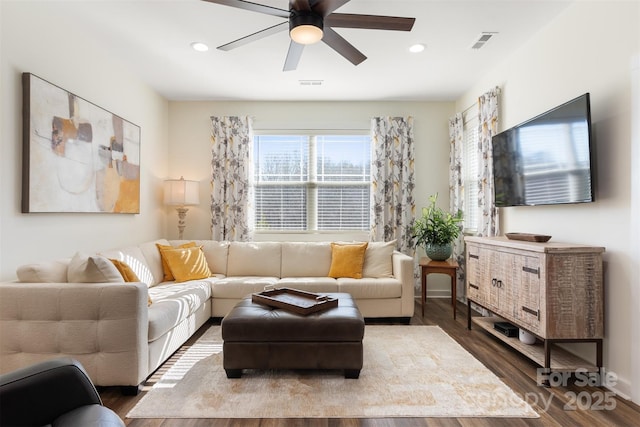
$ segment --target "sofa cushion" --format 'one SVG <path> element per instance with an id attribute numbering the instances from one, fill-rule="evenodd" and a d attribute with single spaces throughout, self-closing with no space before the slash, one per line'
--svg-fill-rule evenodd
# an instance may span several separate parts
<path id="1" fill-rule="evenodd" d="M 128 247 L 100 252 L 101 255 L 109 259 L 116 259 L 123 262 L 131 267 L 131 268 L 139 279 L 148 286 L 156 285 L 154 273 L 147 263 L 146 259 L 140 247 L 138 246 L 131 246 Z"/>
<path id="2" fill-rule="evenodd" d="M 190 247 L 170 249 L 162 249 L 163 258 L 168 266 L 176 282 L 183 282 L 193 280 L 208 278 L 211 274 L 205 257 L 201 247 Z"/>
<path id="3" fill-rule="evenodd" d="M 281 277 L 280 266 L 281 268 L 281 244 L 276 242 L 231 242 L 229 246 L 229 251 L 227 263 L 227 276 L 256 276 Z"/>
<path id="4" fill-rule="evenodd" d="M 331 264 L 331 247 L 329 242 L 284 242 L 281 245 L 282 257 L 281 277 L 285 278 L 292 277 L 327 277 Z"/>
<path id="5" fill-rule="evenodd" d="M 151 286 L 154 286 L 163 281 L 163 270 L 161 257 L 156 245 L 158 244 L 165 245 L 169 244 L 166 239 L 159 239 L 157 240 L 143 243 L 139 245 L 139 247 L 144 256 L 147 266 L 153 277 L 153 280 Z"/>
<path id="6" fill-rule="evenodd" d="M 153 303 L 148 310 L 149 325 L 148 338 L 149 342 L 153 341 L 159 338 L 176 326 L 183 320 L 192 314 L 206 302 L 211 296 L 211 282 L 216 280 L 214 277 L 202 280 L 197 280 L 176 284 L 173 282 L 164 283 L 149 289 L 149 293 Z"/>
<path id="7" fill-rule="evenodd" d="M 229 249 L 229 242 L 223 242 L 207 240 L 196 240 L 196 245 L 201 246 L 208 264 L 210 271 L 214 274 L 218 274 L 227 275 L 227 261 Z"/>
<path id="8" fill-rule="evenodd" d="M 356 279 L 362 278 L 362 271 L 364 262 L 364 258 L 368 243 L 364 242 L 365 243 L 353 244 L 331 243 L 332 257 L 331 266 L 328 275 L 335 278 L 344 277 L 350 277 Z"/>
<path id="9" fill-rule="evenodd" d="M 110 260 L 102 256 L 97 255 L 91 256 L 77 252 L 69 263 L 67 271 L 67 281 L 73 283 L 94 283 L 117 282 L 123 282 L 124 280 L 122 276 L 118 270 Z"/>
<path id="10" fill-rule="evenodd" d="M 362 277 L 371 277 L 376 278 L 393 277 L 392 260 L 392 256 L 396 246 L 396 240 L 388 242 L 370 242 L 367 247 L 365 254 Z"/>
<path id="11" fill-rule="evenodd" d="M 291 278 L 283 278 L 279 280 L 276 286 L 280 288 L 284 287 L 288 288 L 297 289 L 309 292 L 321 293 L 332 292 L 337 292 L 338 286 L 337 279 L 326 277 L 293 277 Z"/>
<path id="12" fill-rule="evenodd" d="M 71 258 L 67 258 L 58 260 L 36 263 L 25 264 L 17 268 L 16 274 L 18 279 L 20 282 L 43 283 L 62 283 L 67 282 L 67 269 Z"/>
<path id="13" fill-rule="evenodd" d="M 392 298 L 400 298 L 402 295 L 402 283 L 398 280 L 394 278 L 365 278 L 361 279 L 343 278 L 337 279 L 338 287 L 338 292 L 343 292 L 350 293 L 354 299 L 369 299 Z"/>
<path id="14" fill-rule="evenodd" d="M 264 290 L 265 286 L 276 286 L 280 278 L 274 277 L 228 277 L 220 280 L 213 281 L 211 284 L 211 292 L 213 298 L 231 298 L 236 299 L 243 298 L 252 293 L 256 292 L 260 292 Z"/>

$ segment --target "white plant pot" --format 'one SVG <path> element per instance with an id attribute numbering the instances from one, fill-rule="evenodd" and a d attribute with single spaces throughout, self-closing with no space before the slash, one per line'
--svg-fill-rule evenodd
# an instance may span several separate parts
<path id="1" fill-rule="evenodd" d="M 536 341 L 536 337 L 532 334 L 522 329 L 519 329 L 519 338 L 522 343 L 530 345 L 534 344 Z"/>

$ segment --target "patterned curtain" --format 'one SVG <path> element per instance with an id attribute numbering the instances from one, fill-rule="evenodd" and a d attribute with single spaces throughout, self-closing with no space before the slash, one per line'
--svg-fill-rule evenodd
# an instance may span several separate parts
<path id="1" fill-rule="evenodd" d="M 479 119 L 479 149 L 481 154 L 479 157 L 479 195 L 478 193 L 479 212 L 478 235 L 486 237 L 499 235 L 499 223 L 498 210 L 495 206 L 493 190 L 493 177 L 492 160 L 491 137 L 497 133 L 498 125 L 498 99 L 499 89 L 495 88 L 479 97 L 478 101 Z"/>
<path id="2" fill-rule="evenodd" d="M 464 201 L 464 187 L 463 164 L 464 145 L 463 118 L 462 113 L 458 113 L 449 120 L 450 153 L 449 178 L 450 212 L 454 213 L 463 209 Z M 465 293 L 465 277 L 464 236 L 460 235 L 453 243 L 453 255 L 460 267 L 457 271 L 457 275 L 456 288 L 458 296 L 464 297 Z"/>
<path id="3" fill-rule="evenodd" d="M 372 218 L 371 241 L 386 241 L 397 240 L 397 249 L 410 256 L 414 256 L 414 246 L 412 236 L 412 229 L 415 218 L 415 200 L 413 194 L 415 185 L 413 117 L 374 117 L 371 124 L 373 148 L 373 158 L 371 171 L 372 179 Z"/>
<path id="4" fill-rule="evenodd" d="M 212 117 L 211 144 L 212 159 L 211 190 L 211 227 L 213 240 L 245 241 L 250 239 L 252 222 L 249 205 L 252 200 L 250 183 L 251 171 L 251 119 L 246 116 L 230 116 L 226 117 Z"/>

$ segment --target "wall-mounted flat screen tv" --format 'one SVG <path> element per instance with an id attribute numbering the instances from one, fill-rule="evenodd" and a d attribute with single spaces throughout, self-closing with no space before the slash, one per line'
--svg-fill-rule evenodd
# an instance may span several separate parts
<path id="1" fill-rule="evenodd" d="M 594 163 L 592 147 L 590 109 L 590 95 L 586 93 L 538 116 L 493 136 L 492 145 L 495 202 L 497 207 L 543 205 L 594 202 Z"/>

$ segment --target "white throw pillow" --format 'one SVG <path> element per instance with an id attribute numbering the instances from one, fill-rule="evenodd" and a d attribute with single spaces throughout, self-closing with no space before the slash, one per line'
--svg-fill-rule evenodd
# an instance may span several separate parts
<path id="1" fill-rule="evenodd" d="M 89 256 L 85 254 L 76 253 L 70 262 L 67 273 L 69 283 L 93 283 L 116 282 L 122 282 L 124 279 L 113 263 L 105 257 L 96 255 L 94 256 Z"/>
<path id="2" fill-rule="evenodd" d="M 379 278 L 386 278 L 393 277 L 392 256 L 396 246 L 396 240 L 388 242 L 370 242 L 365 253 L 365 257 L 363 269 L 362 277 Z"/>
<path id="3" fill-rule="evenodd" d="M 18 267 L 16 273 L 17 277 L 20 282 L 42 283 L 62 283 L 67 282 L 67 270 L 70 260 L 69 258 L 65 259 L 36 263 L 26 264 Z"/>

